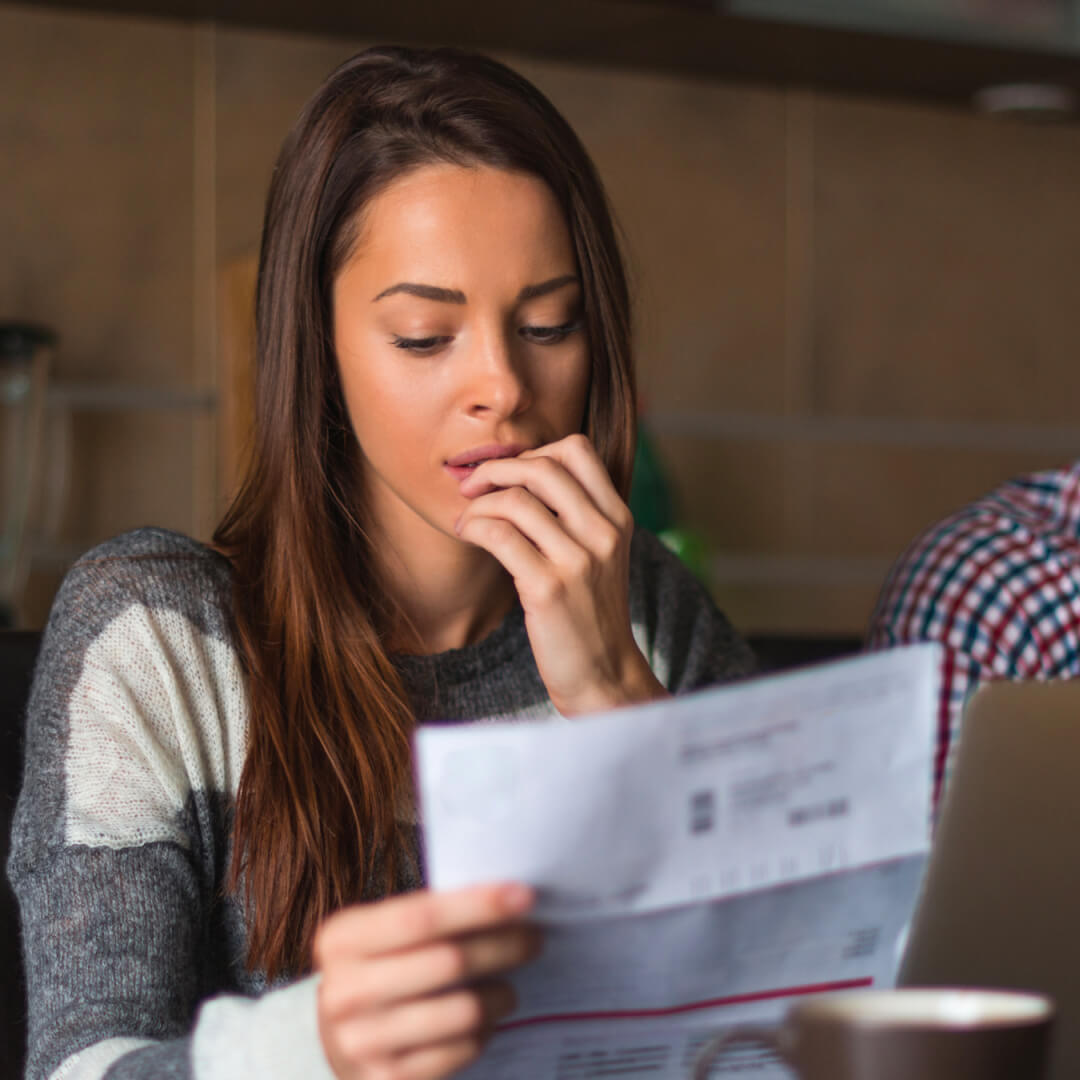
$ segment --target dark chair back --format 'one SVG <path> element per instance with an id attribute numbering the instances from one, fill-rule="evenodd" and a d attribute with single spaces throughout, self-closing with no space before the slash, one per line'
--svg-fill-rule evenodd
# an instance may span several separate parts
<path id="1" fill-rule="evenodd" d="M 858 636 L 821 634 L 817 635 L 751 634 L 746 638 L 756 657 L 760 675 L 842 658 L 859 652 L 862 647 L 862 641 Z"/>
<path id="2" fill-rule="evenodd" d="M 26 1041 L 26 1008 L 17 906 L 4 869 L 8 857 L 13 812 L 22 777 L 22 755 L 25 709 L 40 638 L 39 632 L 4 630 L 0 632 L 0 1080 L 18 1080 L 22 1075 Z"/>

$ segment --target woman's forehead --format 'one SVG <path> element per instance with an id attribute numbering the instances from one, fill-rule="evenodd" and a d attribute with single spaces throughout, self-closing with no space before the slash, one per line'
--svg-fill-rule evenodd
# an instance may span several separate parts
<path id="1" fill-rule="evenodd" d="M 572 242 L 562 211 L 548 185 L 535 176 L 483 166 L 469 167 L 441 163 L 423 166 L 388 184 L 366 206 L 346 268 L 352 277 L 397 278 L 464 289 L 470 279 L 477 288 L 498 282 L 514 290 L 575 268 Z"/>

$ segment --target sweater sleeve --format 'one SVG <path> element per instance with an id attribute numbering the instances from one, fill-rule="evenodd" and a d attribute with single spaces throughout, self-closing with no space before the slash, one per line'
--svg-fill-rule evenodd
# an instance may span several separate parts
<path id="1" fill-rule="evenodd" d="M 638 527 L 633 538 L 631 566 L 631 616 L 635 637 L 657 678 L 672 693 L 683 693 L 754 674 L 756 666 L 752 652 L 698 580 L 652 533 Z"/>
<path id="2" fill-rule="evenodd" d="M 315 976 L 264 992 L 242 975 L 242 929 L 231 933 L 220 886 L 228 848 L 225 810 L 242 766 L 247 711 L 237 658 L 207 600 L 206 559 L 177 553 L 136 559 L 105 555 L 83 560 L 67 577 L 45 633 L 28 709 L 24 782 L 15 814 L 9 872 L 20 906 L 28 996 L 28 1080 L 50 1077 L 66 1080 L 259 1076 L 330 1078 L 315 1025 Z"/>

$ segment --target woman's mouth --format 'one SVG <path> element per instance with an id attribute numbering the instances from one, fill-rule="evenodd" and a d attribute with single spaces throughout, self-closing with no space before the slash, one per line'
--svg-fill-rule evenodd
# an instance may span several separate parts
<path id="1" fill-rule="evenodd" d="M 527 446 L 519 444 L 493 444 L 470 449 L 447 460 L 444 466 L 459 483 L 471 475 L 479 465 L 494 459 L 515 457 L 527 449 Z"/>

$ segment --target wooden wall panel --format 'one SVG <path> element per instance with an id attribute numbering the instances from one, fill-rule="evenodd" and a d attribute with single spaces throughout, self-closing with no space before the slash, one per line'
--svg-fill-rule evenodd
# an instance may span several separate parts
<path id="1" fill-rule="evenodd" d="M 788 447 L 772 441 L 693 438 L 654 433 L 653 441 L 669 475 L 680 523 L 707 538 L 715 552 L 773 553 L 790 551 L 783 493 L 790 466 Z"/>
<path id="2" fill-rule="evenodd" d="M 216 29 L 216 152 L 218 257 L 222 263 L 257 252 L 261 231 L 263 210 L 273 165 L 283 140 L 306 100 L 334 67 L 362 47 L 362 43 L 320 37 L 220 28 Z"/>
<path id="3" fill-rule="evenodd" d="M 828 414 L 1072 423 L 1080 420 L 1080 211 L 1080 128 L 1002 120 L 957 112 L 821 98 L 815 111 L 815 293 L 814 410 Z"/>
<path id="4" fill-rule="evenodd" d="M 812 479 L 798 549 L 809 555 L 858 558 L 871 557 L 891 558 L 898 554 L 919 531 L 967 503 L 982 496 L 1012 476 L 1067 464 L 1058 453 L 1034 450 L 968 451 L 945 447 L 907 448 L 838 445 L 809 448 L 804 456 Z"/>
<path id="5" fill-rule="evenodd" d="M 222 511 L 238 488 L 250 452 L 254 417 L 254 375 L 255 329 L 254 314 L 257 272 L 257 260 L 253 255 L 229 260 L 219 275 L 219 313 L 220 355 L 218 427 L 219 450 L 218 459 L 219 499 Z"/>
<path id="6" fill-rule="evenodd" d="M 737 623 L 751 630 L 860 632 L 888 562 L 922 526 L 1020 470 L 1042 467 L 1080 452 L 1066 429 L 1080 426 L 1080 213 L 1080 130 L 998 122 L 962 112 L 710 83 L 699 79 L 507 58 L 544 89 L 578 129 L 600 167 L 625 234 L 638 299 L 640 380 L 650 411 L 669 420 L 657 438 L 685 517 L 712 549 L 716 593 Z M 216 372 L 222 399 L 219 453 L 207 453 L 208 422 L 189 414 L 80 417 L 75 425 L 77 474 L 64 539 L 90 542 L 144 521 L 205 533 L 236 473 L 244 407 L 229 330 L 246 327 L 244 307 L 272 162 L 298 110 L 322 78 L 363 42 L 152 21 L 65 14 L 0 3 L 0 159 L 14 164 L 0 172 L 0 318 L 35 318 L 55 326 L 64 337 L 56 368 L 63 377 L 200 387 Z M 37 610 L 43 613 L 52 585 L 36 583 Z M 850 421 L 866 422 L 860 437 L 838 430 Z"/>
<path id="7" fill-rule="evenodd" d="M 179 23 L 79 15 L 0 5 L 0 257 L 0 319 L 31 319 L 51 326 L 61 335 L 52 375 L 58 380 L 186 387 L 194 369 L 193 116 L 192 102 L 193 30 Z M 72 422 L 70 502 L 61 534 L 51 538 L 53 552 L 74 551 L 135 525 L 154 522 L 194 532 L 192 479 L 195 469 L 192 414 L 144 418 L 120 412 L 79 414 Z M 42 623 L 66 559 L 62 557 L 36 563 L 23 615 L 31 626 Z"/>
<path id="8" fill-rule="evenodd" d="M 68 535 L 100 539 L 143 525 L 155 525 L 191 533 L 192 487 L 196 479 L 189 458 L 180 451 L 190 446 L 192 417 L 183 412 L 168 410 L 150 410 L 112 415 L 91 414 L 74 417 L 73 444 L 80 459 L 78 481 L 71 490 L 69 519 L 79 530 Z"/>
<path id="9" fill-rule="evenodd" d="M 57 377 L 170 379 L 189 370 L 192 350 L 192 32 L 178 23 L 45 13 L 0 5 L 0 70 L 5 93 L 0 94 L 0 208 L 0 318 L 34 318 L 55 327 L 63 340 L 55 362 Z"/>

